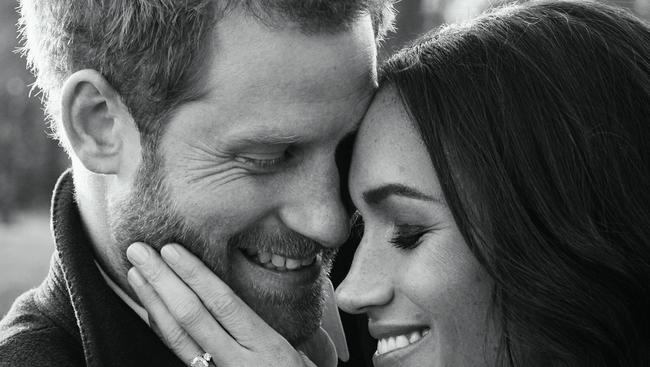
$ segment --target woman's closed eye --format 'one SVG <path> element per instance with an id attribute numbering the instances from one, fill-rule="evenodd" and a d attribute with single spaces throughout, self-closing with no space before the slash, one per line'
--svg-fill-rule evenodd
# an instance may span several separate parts
<path id="1" fill-rule="evenodd" d="M 416 248 L 421 242 L 421 237 L 430 231 L 432 228 L 418 225 L 399 224 L 395 226 L 395 232 L 393 236 L 389 242 L 393 244 L 396 247 L 403 250 L 410 250 Z"/>

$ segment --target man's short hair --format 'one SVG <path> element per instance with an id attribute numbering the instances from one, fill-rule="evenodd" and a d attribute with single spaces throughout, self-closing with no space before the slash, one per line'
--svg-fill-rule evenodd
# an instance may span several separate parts
<path id="1" fill-rule="evenodd" d="M 345 29 L 363 14 L 371 14 L 377 39 L 381 38 L 391 26 L 393 18 L 392 0 L 120 0 L 20 0 L 21 18 L 19 24 L 23 45 L 22 51 L 27 57 L 28 65 L 36 76 L 35 86 L 40 88 L 54 135 L 63 142 L 57 128 L 59 93 L 66 78 L 76 71 L 84 69 L 98 70 L 118 92 L 129 109 L 143 138 L 159 135 L 165 116 L 180 104 L 196 99 L 198 91 L 193 88 L 206 58 L 204 45 L 215 23 L 232 11 L 239 10 L 255 17 L 267 26 L 274 28 L 290 25 L 299 28 L 304 34 L 333 33 Z"/>

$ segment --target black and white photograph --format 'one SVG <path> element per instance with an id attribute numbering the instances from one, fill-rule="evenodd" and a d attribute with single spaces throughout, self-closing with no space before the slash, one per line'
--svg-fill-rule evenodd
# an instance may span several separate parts
<path id="1" fill-rule="evenodd" d="M 0 367 L 650 367 L 650 0 L 0 0 Z"/>

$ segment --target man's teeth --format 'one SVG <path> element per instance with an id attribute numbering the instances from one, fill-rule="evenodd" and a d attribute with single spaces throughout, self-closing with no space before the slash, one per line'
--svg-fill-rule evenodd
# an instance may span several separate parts
<path id="1" fill-rule="evenodd" d="M 429 333 L 429 329 L 426 329 L 418 331 L 414 331 L 408 334 L 393 336 L 380 339 L 377 344 L 377 349 L 376 354 L 381 355 L 399 349 L 403 348 L 418 341 Z"/>
<path id="2" fill-rule="evenodd" d="M 309 266 L 316 260 L 316 256 L 305 259 L 297 259 L 289 258 L 268 252 L 260 251 L 256 249 L 250 249 L 248 248 L 244 250 L 249 256 L 249 257 L 263 266 L 269 269 L 285 271 L 292 270 L 298 270 L 304 267 Z"/>

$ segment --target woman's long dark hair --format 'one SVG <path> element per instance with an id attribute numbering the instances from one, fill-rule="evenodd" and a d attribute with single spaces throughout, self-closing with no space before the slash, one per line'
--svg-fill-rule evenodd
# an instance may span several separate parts
<path id="1" fill-rule="evenodd" d="M 650 366 L 650 26 L 623 10 L 592 2 L 547 1 L 508 6 L 494 10 L 464 25 L 446 27 L 426 35 L 390 59 L 382 69 L 383 86 L 397 89 L 426 145 L 452 212 L 471 250 L 495 281 L 494 310 L 502 332 L 498 366 Z"/>

